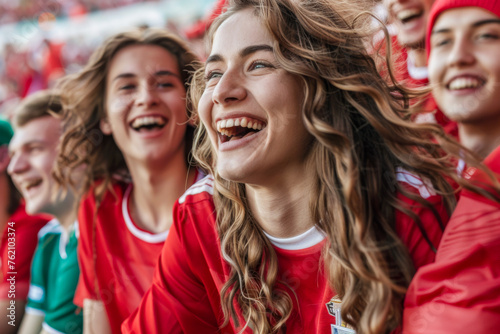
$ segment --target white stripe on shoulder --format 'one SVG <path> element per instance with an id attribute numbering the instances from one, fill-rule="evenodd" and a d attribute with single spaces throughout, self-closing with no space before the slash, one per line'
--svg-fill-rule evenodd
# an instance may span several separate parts
<path id="1" fill-rule="evenodd" d="M 36 315 L 40 316 L 44 316 L 45 314 L 46 313 L 42 310 L 35 308 L 27 306 L 26 305 L 25 312 L 28 314 Z"/>
<path id="2" fill-rule="evenodd" d="M 63 332 L 61 332 L 48 325 L 46 322 L 43 322 L 42 325 L 42 329 L 43 327 L 44 331 L 50 334 L 66 334 Z"/>
<path id="3" fill-rule="evenodd" d="M 46 235 L 47 234 L 51 233 L 58 234 L 62 232 L 62 228 L 60 224 L 57 219 L 53 219 L 48 222 L 40 229 L 38 233 L 38 237 L 39 239 Z"/>
<path id="4" fill-rule="evenodd" d="M 208 194 L 213 195 L 213 184 L 214 180 L 212 175 L 208 175 L 194 184 L 179 198 L 178 202 L 182 204 L 183 203 L 185 202 L 187 196 L 192 195 L 201 194 L 199 193 L 205 192 L 210 193 Z"/>
<path id="5" fill-rule="evenodd" d="M 462 159 L 460 159 L 457 164 L 456 171 L 457 169 L 457 174 L 458 176 L 462 176 L 465 170 L 466 165 L 464 160 Z"/>
<path id="6" fill-rule="evenodd" d="M 422 197 L 426 199 L 432 196 L 436 195 L 433 187 L 431 182 L 426 179 L 422 179 L 417 175 L 416 175 L 399 167 L 397 169 L 397 180 L 405 183 L 417 189 Z"/>

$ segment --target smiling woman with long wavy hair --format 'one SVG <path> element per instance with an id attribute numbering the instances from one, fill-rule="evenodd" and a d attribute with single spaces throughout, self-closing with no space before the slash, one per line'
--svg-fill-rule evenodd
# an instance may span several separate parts
<path id="1" fill-rule="evenodd" d="M 436 125 L 418 125 L 411 122 L 412 110 L 408 109 L 408 97 L 416 95 L 381 77 L 365 44 L 371 37 L 366 18 L 352 1 L 236 0 L 230 2 L 228 10 L 215 21 L 210 30 L 210 54 L 203 69 L 194 74 L 191 96 L 201 122 L 195 138 L 194 157 L 212 174 L 183 195 L 174 209 L 174 226 L 166 242 L 153 285 L 137 311 L 121 326 L 124 332 L 163 333 L 194 332 L 316 333 L 387 333 L 400 326 L 404 294 L 416 268 L 431 262 L 448 218 L 455 205 L 455 186 L 483 192 L 456 174 L 455 163 L 459 151 L 474 167 L 479 164 Z"/>

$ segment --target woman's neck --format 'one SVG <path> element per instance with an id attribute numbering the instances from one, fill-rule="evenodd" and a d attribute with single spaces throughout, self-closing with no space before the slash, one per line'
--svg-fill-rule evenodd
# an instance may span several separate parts
<path id="1" fill-rule="evenodd" d="M 471 124 L 459 123 L 459 134 L 460 142 L 467 148 L 475 153 L 484 160 L 494 149 L 500 145 L 500 131 L 497 120 L 489 120 L 491 121 L 479 124 Z"/>
<path id="2" fill-rule="evenodd" d="M 427 66 L 427 57 L 426 50 L 423 48 L 415 48 L 413 49 L 407 49 L 408 57 L 409 59 L 410 57 L 413 64 L 413 66 L 414 66 L 418 68 Z"/>
<path id="3" fill-rule="evenodd" d="M 77 219 L 77 207 L 79 203 L 79 198 L 73 191 L 69 190 L 64 195 L 61 189 L 57 194 L 58 201 L 56 206 L 49 212 L 44 212 L 54 216 L 65 230 L 68 231 L 73 227 L 73 225 Z"/>
<path id="4" fill-rule="evenodd" d="M 76 212 L 73 208 L 72 210 L 56 215 L 55 217 L 63 228 L 67 231 L 71 229 L 77 218 L 77 216 Z"/>
<path id="5" fill-rule="evenodd" d="M 131 194 L 130 203 L 130 210 L 132 218 L 137 225 L 146 230 L 155 233 L 160 233 L 169 229 L 172 223 L 172 212 L 174 204 L 179 197 L 191 186 L 194 181 L 196 171 L 195 167 L 188 170 L 183 154 L 180 158 L 174 158 L 165 164 L 158 164 L 157 168 L 151 165 L 137 164 L 129 164 L 132 178 L 134 186 Z"/>
<path id="6" fill-rule="evenodd" d="M 310 205 L 314 187 L 314 173 L 305 169 L 298 177 L 285 177 L 271 186 L 264 186 L 246 185 L 246 192 L 251 211 L 253 215 L 265 232 L 272 236 L 282 238 L 292 237 L 304 233 L 316 224 L 311 216 Z"/>

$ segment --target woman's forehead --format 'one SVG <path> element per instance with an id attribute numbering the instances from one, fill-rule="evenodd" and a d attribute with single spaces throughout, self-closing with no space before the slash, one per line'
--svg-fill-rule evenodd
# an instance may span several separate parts
<path id="1" fill-rule="evenodd" d="M 211 51 L 211 54 L 227 54 L 241 49 L 250 45 L 265 44 L 271 45 L 273 42 L 273 38 L 261 20 L 254 13 L 253 9 L 249 8 L 235 13 L 226 19 L 218 28 L 214 34 Z"/>
<path id="2" fill-rule="evenodd" d="M 432 34 L 443 30 L 447 31 L 457 29 L 473 29 L 481 22 L 485 20 L 500 20 L 500 18 L 491 12 L 479 7 L 461 7 L 457 8 L 449 9 L 440 14 L 435 23 L 432 30 Z"/>

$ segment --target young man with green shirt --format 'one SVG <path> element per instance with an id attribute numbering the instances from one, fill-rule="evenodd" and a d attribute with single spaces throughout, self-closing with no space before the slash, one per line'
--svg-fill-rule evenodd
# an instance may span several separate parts
<path id="1" fill-rule="evenodd" d="M 57 148 L 61 132 L 61 121 L 56 115 L 61 112 L 59 97 L 55 94 L 48 91 L 42 91 L 30 96 L 23 101 L 14 114 L 15 133 L 9 145 L 10 162 L 8 172 L 25 199 L 27 212 L 31 214 L 44 212 L 56 217 L 38 233 L 38 244 L 31 267 L 32 272 L 25 315 L 18 332 L 22 334 L 49 333 L 82 333 L 82 311 L 73 304 L 73 298 L 78 281 L 79 269 L 77 258 L 78 226 L 76 220 L 77 198 L 73 190 L 63 191 L 58 188 L 52 174 L 52 168 L 57 155 Z"/>

